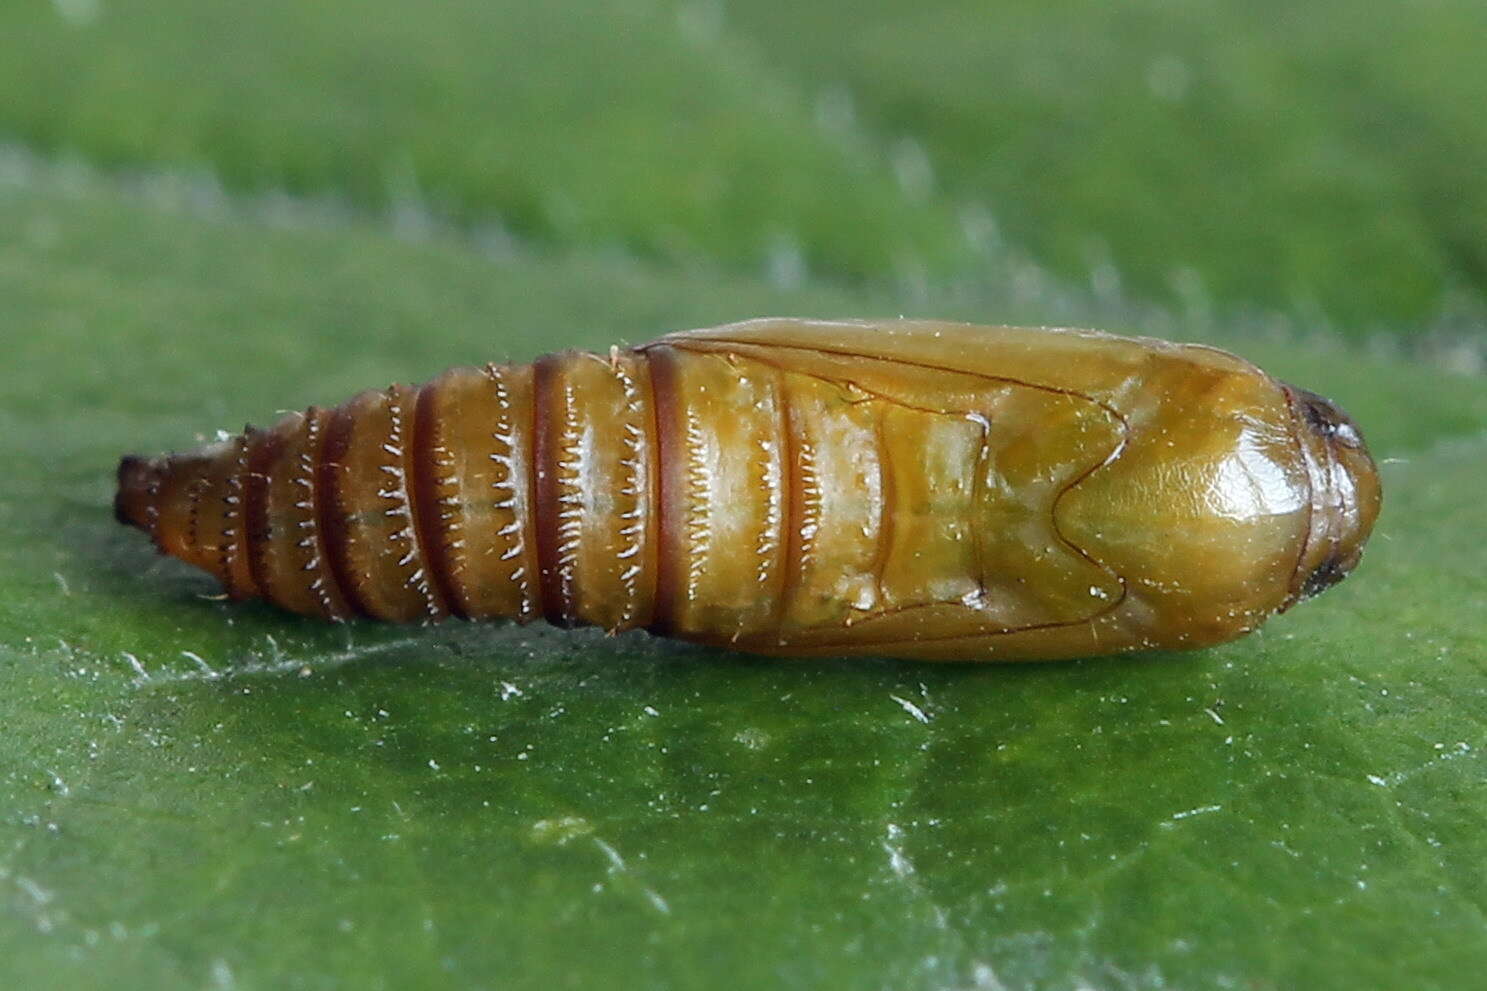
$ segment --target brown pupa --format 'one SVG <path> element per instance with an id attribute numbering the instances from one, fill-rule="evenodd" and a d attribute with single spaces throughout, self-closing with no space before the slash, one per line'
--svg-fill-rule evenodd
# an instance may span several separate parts
<path id="1" fill-rule="evenodd" d="M 1027 329 L 913 321 L 840 322 L 770 319 L 678 334 L 606 355 L 564 351 L 527 364 L 453 369 L 423 387 L 393 386 L 186 453 L 120 463 L 117 516 L 151 534 L 160 550 L 216 574 L 232 598 L 264 597 L 289 610 L 335 620 L 359 616 L 406 622 L 457 616 L 634 629 L 780 656 L 867 654 L 946 660 L 1050 659 L 1222 643 L 1338 581 L 1356 565 L 1381 503 L 1378 475 L 1355 424 L 1329 400 L 1278 382 L 1242 359 L 1212 348 L 1072 330 Z"/>

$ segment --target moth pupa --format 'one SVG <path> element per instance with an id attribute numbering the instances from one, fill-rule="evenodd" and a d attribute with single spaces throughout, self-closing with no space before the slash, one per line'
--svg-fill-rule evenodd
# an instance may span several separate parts
<path id="1" fill-rule="evenodd" d="M 757 653 L 804 656 L 866 654 L 942 660 L 1052 659 L 1226 642 L 1338 581 L 1356 566 L 1381 504 L 1379 476 L 1356 425 L 1329 400 L 1278 381 L 1242 359 L 1216 349 L 1086 331 L 988 327 L 928 321 L 843 322 L 767 319 L 669 335 L 637 348 L 551 354 L 530 363 L 452 369 L 426 385 L 365 392 L 332 409 L 313 408 L 189 453 L 122 460 L 116 514 L 150 534 L 161 551 L 213 573 L 233 598 L 264 597 L 287 609 L 335 621 L 360 616 L 409 623 L 455 616 L 636 629 Z"/>

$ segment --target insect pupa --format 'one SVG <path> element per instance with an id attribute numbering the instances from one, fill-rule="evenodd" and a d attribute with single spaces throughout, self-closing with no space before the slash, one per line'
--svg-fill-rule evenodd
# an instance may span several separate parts
<path id="1" fill-rule="evenodd" d="M 1338 581 L 1356 566 L 1381 504 L 1379 477 L 1356 425 L 1330 401 L 1277 381 L 1244 360 L 1214 348 L 1074 330 L 1028 329 L 914 321 L 844 322 L 768 319 L 666 336 L 636 349 L 549 354 L 531 363 L 452 369 L 423 387 L 392 386 L 182 454 L 122 459 L 116 515 L 151 535 L 159 550 L 215 574 L 232 598 L 264 597 L 292 611 L 337 621 L 359 616 L 409 623 L 455 616 L 633 629 L 773 655 L 878 655 L 947 660 L 1051 659 L 1223 643 Z"/>

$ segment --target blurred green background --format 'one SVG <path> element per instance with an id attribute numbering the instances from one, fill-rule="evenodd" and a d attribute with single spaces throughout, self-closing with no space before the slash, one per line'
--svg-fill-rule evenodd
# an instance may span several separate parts
<path id="1" fill-rule="evenodd" d="M 1487 308 L 1487 7 L 1471 2 L 935 2 L 358 3 L 18 0 L 0 6 L 0 590 L 0 986 L 21 988 L 648 987 L 927 988 L 1463 988 L 1487 969 L 1487 548 L 1487 395 L 1482 374 Z M 756 661 L 646 639 L 506 626 L 328 627 L 210 598 L 213 588 L 112 523 L 111 474 L 119 453 L 189 446 L 199 435 L 450 365 L 646 339 L 668 329 L 785 313 L 1077 324 L 1225 344 L 1350 409 L 1385 462 L 1386 510 L 1359 574 L 1245 641 L 1205 652 L 1014 668 Z"/>

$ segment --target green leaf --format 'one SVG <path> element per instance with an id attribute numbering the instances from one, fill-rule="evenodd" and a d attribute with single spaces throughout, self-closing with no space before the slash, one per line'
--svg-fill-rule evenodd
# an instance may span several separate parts
<path id="1" fill-rule="evenodd" d="M 1212 296 L 1224 303 L 1277 307 L 1315 322 L 1326 313 L 1348 334 L 1376 324 L 1396 334 L 1403 325 L 1423 331 L 1436 315 L 1443 291 L 1467 285 L 1479 296 L 1487 282 L 1487 189 L 1476 179 L 1487 165 L 1487 74 L 1478 50 L 1487 27 L 1487 7 L 1467 0 L 1432 3 L 1428 12 L 1378 0 L 1314 0 L 1305 4 L 1154 0 L 1110 4 L 958 1 L 908 5 L 892 0 L 754 0 L 729 6 L 729 15 L 790 78 L 857 106 L 861 125 L 927 153 L 946 197 L 974 203 L 1008 239 L 1070 279 L 1121 277 L 1141 294 Z"/>
<path id="2" fill-rule="evenodd" d="M 1484 474 L 1487 410 L 1480 381 L 1319 345 L 1248 344 L 1246 351 L 1301 383 L 1337 391 L 1386 458 L 1386 509 L 1357 576 L 1238 644 L 1196 653 L 1020 667 L 762 661 L 655 641 L 497 624 L 414 629 L 313 624 L 260 606 L 211 601 L 211 582 L 157 556 L 110 517 L 112 468 L 120 452 L 191 444 L 195 434 L 458 363 L 644 338 L 661 330 L 763 313 L 889 313 L 909 307 L 889 296 L 821 290 L 786 291 L 577 251 L 483 255 L 453 236 L 401 242 L 373 226 L 222 200 L 201 216 L 158 196 L 34 163 L 22 182 L 0 187 L 0 397 L 0 534 L 0 984 L 9 987 L 1140 987 L 1462 987 L 1487 968 L 1484 806 Z"/>
<path id="3" fill-rule="evenodd" d="M 1487 279 L 1487 114 L 1487 72 L 1480 54 L 1487 9 L 1473 0 L 1438 0 L 1423 10 L 1382 0 L 1316 0 L 1303 4 L 1149 0 L 1116 4 L 958 1 L 907 5 L 895 0 L 644 0 L 623 4 L 449 0 L 434 7 L 380 3 L 189 0 L 36 0 L 0 8 L 0 133 L 93 162 L 198 169 L 235 190 L 293 189 L 377 208 L 414 230 L 427 212 L 553 244 L 598 243 L 684 264 L 842 279 L 984 283 L 1008 278 L 1014 295 L 1028 290 L 1026 253 L 1067 281 L 1093 281 L 1103 292 L 1276 310 L 1303 325 L 1331 324 L 1343 335 L 1424 335 L 1459 308 L 1480 316 Z"/>
<path id="4" fill-rule="evenodd" d="M 370 17 L 353 4 L 266 0 L 256 3 L 108 0 L 83 24 L 58 12 L 94 6 L 77 3 L 9 5 L 0 11 L 0 38 L 13 39 L 0 59 L 0 129 L 47 150 L 76 151 L 91 161 L 198 168 L 238 190 L 280 189 L 339 197 L 386 211 L 395 222 L 416 230 L 431 212 L 478 227 L 497 239 L 514 234 L 556 243 L 593 242 L 693 265 L 717 262 L 798 281 L 803 267 L 857 279 L 891 274 L 898 267 L 947 271 L 962 265 L 965 241 L 950 209 L 905 200 L 884 164 L 833 141 L 814 126 L 810 102 L 769 76 L 745 50 L 700 36 L 667 5 L 447 1 L 434 9 L 379 3 Z"/>
<path id="5" fill-rule="evenodd" d="M 0 988 L 636 987 L 1460 988 L 1487 968 L 1484 773 L 1487 399 L 1481 380 L 1400 359 L 1427 346 L 1480 363 L 1484 225 L 1481 6 L 1450 0 L 1402 13 L 1385 5 L 1070 4 L 682 2 L 394 5 L 56 0 L 0 10 L 0 142 L 0 194 Z M 647 339 L 662 331 L 772 313 L 1076 324 L 1219 343 L 1347 407 L 1384 461 L 1386 509 L 1357 576 L 1243 641 L 1210 651 L 1022 667 L 761 661 L 651 639 L 493 625 L 328 626 L 213 597 L 217 589 L 112 521 L 112 473 L 120 453 L 186 447 L 217 430 L 459 364 Z"/>

